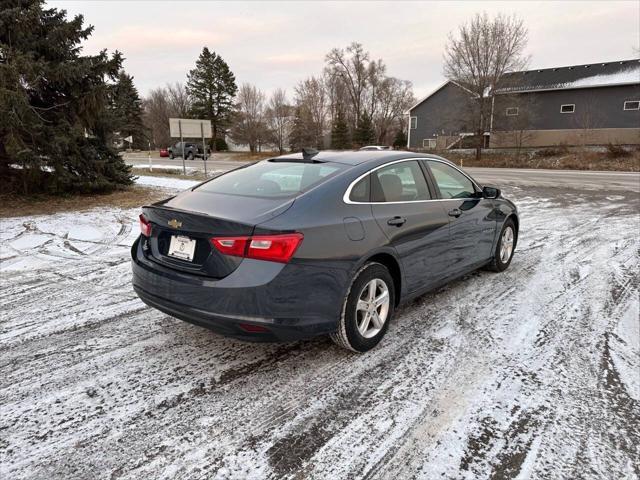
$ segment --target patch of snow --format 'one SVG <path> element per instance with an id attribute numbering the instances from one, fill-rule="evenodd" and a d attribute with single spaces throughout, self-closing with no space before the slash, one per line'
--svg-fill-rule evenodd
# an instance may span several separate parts
<path id="1" fill-rule="evenodd" d="M 104 233 L 101 229 L 91 224 L 87 225 L 71 225 L 67 235 L 69 239 L 83 240 L 92 241 L 96 241 L 102 239 Z"/>
<path id="2" fill-rule="evenodd" d="M 640 83 L 640 65 L 634 65 L 634 67 L 614 73 L 594 75 L 562 84 L 562 88 L 575 88 L 590 87 L 606 85 L 610 85 L 634 83 Z"/>
<path id="3" fill-rule="evenodd" d="M 21 235 L 8 244 L 13 248 L 17 250 L 28 250 L 42 245 L 51 240 L 51 236 L 40 234 L 24 234 L 26 235 Z"/>
<path id="4" fill-rule="evenodd" d="M 182 171 L 184 167 L 177 165 L 152 164 L 152 168 L 163 170 L 177 170 Z M 138 164 L 132 166 L 133 169 L 148 169 L 150 165 Z M 186 167 L 186 172 L 191 172 L 198 171 L 198 169 L 193 167 Z"/>
<path id="5" fill-rule="evenodd" d="M 175 179 L 168 177 L 146 176 L 138 176 L 135 182 L 140 185 L 151 186 L 180 190 L 186 190 L 203 182 L 199 181 L 180 179 Z"/>

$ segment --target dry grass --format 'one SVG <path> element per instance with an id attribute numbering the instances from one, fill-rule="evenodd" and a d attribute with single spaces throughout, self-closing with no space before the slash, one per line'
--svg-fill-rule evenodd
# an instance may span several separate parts
<path id="1" fill-rule="evenodd" d="M 551 155 L 540 156 L 532 152 L 522 152 L 519 156 L 512 152 L 483 152 L 481 160 L 476 160 L 474 153 L 451 151 L 437 152 L 444 157 L 460 165 L 467 167 L 520 168 L 558 169 L 579 170 L 622 171 L 640 171 L 640 151 L 633 151 L 627 156 L 612 158 L 605 152 L 601 152 L 589 150 L 559 151 Z"/>
<path id="2" fill-rule="evenodd" d="M 29 197 L 10 195 L 0 195 L 0 218 L 23 216 L 51 214 L 59 212 L 88 210 L 97 207 L 134 208 L 169 197 L 167 193 L 157 189 L 138 186 L 134 186 L 107 194 L 98 194 L 76 195 L 67 197 L 42 195 Z"/>

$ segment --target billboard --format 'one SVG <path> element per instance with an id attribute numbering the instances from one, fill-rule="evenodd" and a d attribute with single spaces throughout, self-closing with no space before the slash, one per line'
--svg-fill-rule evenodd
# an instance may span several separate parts
<path id="1" fill-rule="evenodd" d="M 170 127 L 170 136 L 173 138 L 212 138 L 211 120 L 188 119 L 171 118 L 169 119 Z"/>

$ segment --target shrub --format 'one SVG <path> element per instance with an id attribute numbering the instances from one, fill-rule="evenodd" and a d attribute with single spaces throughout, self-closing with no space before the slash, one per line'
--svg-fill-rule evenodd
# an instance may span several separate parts
<path id="1" fill-rule="evenodd" d="M 228 146 L 224 138 L 216 138 L 215 141 L 215 150 L 219 152 L 222 151 L 228 151 Z"/>
<path id="2" fill-rule="evenodd" d="M 567 144 L 562 143 L 554 147 L 549 147 L 541 149 L 536 151 L 534 155 L 535 157 L 540 158 L 554 157 L 568 154 L 569 150 Z"/>
<path id="3" fill-rule="evenodd" d="M 631 155 L 631 152 L 630 152 L 620 145 L 616 145 L 608 142 L 607 149 L 607 156 L 614 159 L 617 158 L 626 157 Z"/>

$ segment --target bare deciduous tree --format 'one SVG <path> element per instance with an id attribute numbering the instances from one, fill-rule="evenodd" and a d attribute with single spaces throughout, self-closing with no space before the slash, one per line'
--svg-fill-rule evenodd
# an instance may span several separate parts
<path id="1" fill-rule="evenodd" d="M 380 144 L 387 144 L 391 143 L 398 129 L 402 130 L 406 122 L 405 117 L 405 113 L 411 105 L 415 102 L 415 98 L 413 94 L 411 82 L 402 80 L 392 77 L 386 77 L 381 81 L 376 93 L 375 101 L 376 103 L 374 118 L 374 125 L 376 132 L 377 142 Z"/>
<path id="2" fill-rule="evenodd" d="M 522 20 L 514 16 L 499 15 L 490 19 L 487 13 L 475 15 L 470 22 L 459 27 L 457 35 L 450 34 L 444 55 L 444 72 L 446 77 L 469 91 L 473 105 L 472 117 L 475 133 L 477 137 L 476 158 L 480 157 L 489 118 L 492 99 L 496 90 L 500 88 L 503 75 L 508 72 L 524 69 L 529 60 L 523 53 L 527 43 L 527 30 Z"/>
<path id="3" fill-rule="evenodd" d="M 265 109 L 265 96 L 263 92 L 251 84 L 245 83 L 240 87 L 237 99 L 235 118 L 231 131 L 231 138 L 238 144 L 248 145 L 251 152 L 255 152 L 260 149 L 261 145 L 265 140 L 266 132 L 264 119 Z"/>
<path id="4" fill-rule="evenodd" d="M 293 118 L 292 106 L 288 104 L 286 91 L 282 89 L 276 89 L 272 94 L 269 101 L 266 113 L 266 120 L 270 138 L 276 149 L 282 154 L 284 153 L 286 144 L 290 135 Z"/>
<path id="5" fill-rule="evenodd" d="M 149 94 L 143 101 L 144 114 L 143 121 L 146 128 L 151 132 L 153 141 L 155 147 L 162 147 L 170 145 L 172 141 L 169 130 L 169 118 L 190 118 L 189 112 L 191 104 L 189 97 L 183 84 L 179 82 L 152 90 Z"/>
<path id="6" fill-rule="evenodd" d="M 299 113 L 298 117 L 303 120 L 306 125 L 298 126 L 308 130 L 314 140 L 314 146 L 322 147 L 323 143 L 326 126 L 327 106 L 327 97 L 324 83 L 322 78 L 315 77 L 311 77 L 301 82 L 295 87 L 295 103 Z"/>
<path id="7" fill-rule="evenodd" d="M 370 55 L 361 44 L 354 42 L 345 49 L 333 48 L 326 57 L 325 80 L 330 107 L 330 117 L 333 124 L 339 110 L 342 118 L 348 125 L 352 136 L 354 136 L 362 119 L 366 116 L 367 122 L 371 122 L 376 132 L 376 141 L 382 144 L 391 144 L 398 130 L 406 128 L 402 124 L 404 113 L 414 100 L 411 83 L 387 76 L 385 63 L 381 60 L 372 60 Z"/>
<path id="8" fill-rule="evenodd" d="M 166 88 L 172 115 L 178 118 L 190 118 L 190 113 L 192 102 L 183 83 L 179 82 L 175 82 L 174 84 L 167 84 Z"/>
<path id="9" fill-rule="evenodd" d="M 365 91 L 369 83 L 370 69 L 369 65 L 370 61 L 369 53 L 364 51 L 363 46 L 359 43 L 353 42 L 345 49 L 336 48 L 332 49 L 326 57 L 327 67 L 329 75 L 340 78 L 344 83 L 351 102 L 355 119 L 355 128 L 363 112 L 363 106 L 365 99 Z"/>
<path id="10" fill-rule="evenodd" d="M 168 100 L 167 90 L 161 87 L 153 90 L 148 95 L 143 101 L 143 122 L 145 126 L 151 134 L 153 144 L 155 148 L 168 146 L 171 142 L 169 131 L 169 119 L 171 115 L 171 107 Z"/>

